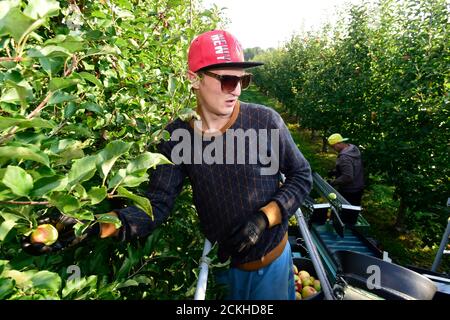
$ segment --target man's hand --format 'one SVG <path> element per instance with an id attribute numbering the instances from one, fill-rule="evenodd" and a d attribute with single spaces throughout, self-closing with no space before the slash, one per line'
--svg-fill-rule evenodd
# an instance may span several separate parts
<path id="1" fill-rule="evenodd" d="M 94 223 L 82 232 L 81 236 L 76 236 L 75 233 L 74 226 L 78 221 L 75 219 L 62 214 L 60 214 L 53 217 L 43 219 L 39 221 L 39 225 L 44 224 L 52 224 L 58 231 L 58 239 L 53 244 L 49 245 L 37 242 L 32 242 L 29 236 L 22 238 L 21 244 L 24 251 L 32 255 L 39 255 L 59 251 L 72 246 L 81 242 L 88 238 L 98 236 L 100 231 L 99 223 Z"/>
<path id="2" fill-rule="evenodd" d="M 255 245 L 260 238 L 262 234 L 269 224 L 266 216 L 263 212 L 259 211 L 255 214 L 249 215 L 241 224 L 234 228 L 231 234 L 230 238 L 223 243 L 224 251 L 234 254 L 239 253 L 243 253 Z"/>

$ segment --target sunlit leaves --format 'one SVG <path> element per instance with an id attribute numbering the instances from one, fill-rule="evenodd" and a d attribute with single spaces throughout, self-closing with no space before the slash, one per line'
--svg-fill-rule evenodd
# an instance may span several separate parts
<path id="1" fill-rule="evenodd" d="M 14 166 L 8 166 L 1 181 L 4 185 L 11 189 L 13 193 L 19 196 L 27 196 L 33 187 L 33 180 L 32 176 L 25 171 L 25 170 L 20 167 Z"/>
<path id="2" fill-rule="evenodd" d="M 0 262 L 0 299 L 95 298 L 117 299 L 122 295 L 145 296 L 149 293 L 125 293 L 129 285 L 153 287 L 158 281 L 141 276 L 140 271 L 126 282 L 127 273 L 155 250 L 155 243 L 143 250 L 130 251 L 131 267 L 121 269 L 124 259 L 121 245 L 104 241 L 90 243 L 97 253 L 93 256 L 82 247 L 43 257 L 39 264 L 20 249 L 17 238 L 30 231 L 39 219 L 57 213 L 63 213 L 79 220 L 74 230 L 80 235 L 97 216 L 97 222 L 112 223 L 120 227 L 120 220 L 101 214 L 133 204 L 152 216 L 151 202 L 143 194 L 143 184 L 148 181 L 149 172 L 159 165 L 171 163 L 153 148 L 160 138 L 168 139 L 165 125 L 179 114 L 188 116 L 194 106 L 184 74 L 186 69 L 186 53 L 190 40 L 201 31 L 214 28 L 219 19 L 217 14 L 203 15 L 183 1 L 149 0 L 134 2 L 126 0 L 74 2 L 47 0 L 0 0 L 0 172 L 0 201 L 7 201 L 0 208 L 0 227 L 1 251 L 19 257 L 24 268 L 34 270 L 11 270 L 10 277 L 2 273 Z M 85 275 L 78 282 L 67 282 L 66 267 L 72 264 L 80 264 Z M 59 271 L 62 284 L 52 274 L 42 273 L 33 278 L 37 268 Z M 6 217 L 13 210 L 21 219 Z M 120 268 L 124 276 L 119 280 L 115 275 Z M 89 277 L 95 272 L 99 277 Z"/>

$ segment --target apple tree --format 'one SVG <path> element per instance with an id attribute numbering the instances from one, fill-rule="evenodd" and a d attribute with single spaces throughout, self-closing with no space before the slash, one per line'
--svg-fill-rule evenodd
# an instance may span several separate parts
<path id="1" fill-rule="evenodd" d="M 104 214 L 119 206 L 136 205 L 152 217 L 152 205 L 142 194 L 148 179 L 148 170 L 170 161 L 155 151 L 155 145 L 162 139 L 167 139 L 166 124 L 178 117 L 187 118 L 193 115 L 193 102 L 185 76 L 187 47 L 195 35 L 215 27 L 221 19 L 218 9 L 202 10 L 199 1 L 159 0 L 103 0 L 97 1 L 7 0 L 0 2 L 0 299 L 80 299 L 181 298 L 192 295 L 192 284 L 196 278 L 194 270 L 197 265 L 190 254 L 200 257 L 202 243 L 188 189 L 177 205 L 174 219 L 176 224 L 137 243 L 127 244 L 108 239 L 96 241 L 55 254 L 34 257 L 22 252 L 20 238 L 28 236 L 37 225 L 39 219 L 54 212 L 62 213 L 76 219 L 75 232 L 81 233 L 88 225 L 102 221 L 120 225 L 120 221 Z M 179 224 L 192 226 L 186 234 L 175 232 Z M 185 255 L 179 252 L 179 247 L 185 247 Z"/>

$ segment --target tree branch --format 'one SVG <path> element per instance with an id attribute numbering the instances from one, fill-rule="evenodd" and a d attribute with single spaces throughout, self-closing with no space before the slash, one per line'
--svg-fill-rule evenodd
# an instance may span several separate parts
<path id="1" fill-rule="evenodd" d="M 53 94 L 53 92 L 49 92 L 43 101 L 39 104 L 37 108 L 30 113 L 26 118 L 29 119 L 33 118 L 37 114 L 44 108 Z M 0 144 L 1 144 L 9 140 L 15 133 L 19 128 L 18 126 L 14 126 L 16 127 L 12 127 L 6 135 L 0 138 Z"/>
<path id="2" fill-rule="evenodd" d="M 41 201 L 43 202 L 35 201 L 0 201 L 0 204 L 20 205 L 47 205 L 50 203 L 47 201 Z"/>
<path id="3" fill-rule="evenodd" d="M 49 100 L 53 94 L 53 93 L 51 90 L 44 99 L 38 106 L 38 107 L 31 112 L 31 113 L 25 118 L 30 119 L 36 116 L 47 104 Z"/>
<path id="4" fill-rule="evenodd" d="M 23 61 L 25 59 L 22 57 L 16 56 L 18 57 L 0 57 L 0 62 L 10 61 L 19 62 Z"/>

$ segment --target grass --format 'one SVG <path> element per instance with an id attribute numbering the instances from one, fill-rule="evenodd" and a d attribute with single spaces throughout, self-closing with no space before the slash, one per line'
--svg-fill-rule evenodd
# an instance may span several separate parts
<path id="1" fill-rule="evenodd" d="M 397 201 L 393 200 L 393 188 L 371 180 L 364 194 L 362 202 L 363 214 L 371 226 L 369 235 L 377 240 L 381 249 L 388 252 L 391 259 L 396 263 L 407 266 L 412 265 L 427 269 L 431 268 L 439 244 L 428 246 L 420 238 L 421 230 L 398 230 L 394 227 L 398 205 Z M 296 144 L 310 164 L 313 170 L 323 175 L 330 169 L 334 167 L 336 156 L 335 152 L 322 152 L 322 139 L 317 137 L 311 138 L 311 132 L 300 127 L 295 118 L 288 114 L 283 106 L 275 99 L 265 96 L 254 85 L 241 94 L 241 101 L 256 103 L 271 107 L 280 113 L 289 129 Z M 448 273 L 450 269 L 450 258 L 444 256 L 439 271 Z"/>

